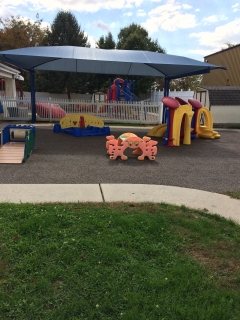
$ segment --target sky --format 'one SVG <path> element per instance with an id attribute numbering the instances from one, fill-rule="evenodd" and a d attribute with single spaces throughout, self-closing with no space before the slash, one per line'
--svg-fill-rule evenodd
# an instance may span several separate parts
<path id="1" fill-rule="evenodd" d="M 167 54 L 183 56 L 198 60 L 203 61 L 204 56 L 217 52 L 227 47 L 226 43 L 236 44 L 240 44 L 240 1 L 234 0 L 148 0 L 63 0 L 1 0 L 0 9 L 0 18 L 4 19 L 13 16 L 21 15 L 20 16 L 35 21 L 37 13 L 40 19 L 43 19 L 43 26 L 51 25 L 58 12 L 61 10 L 70 11 L 76 18 L 82 29 L 88 36 L 91 47 L 95 47 L 95 44 L 101 36 L 106 36 L 110 31 L 117 42 L 117 36 L 121 28 L 127 27 L 132 23 L 138 24 L 145 28 L 153 40 L 157 39 L 160 45 L 165 49 Z"/>

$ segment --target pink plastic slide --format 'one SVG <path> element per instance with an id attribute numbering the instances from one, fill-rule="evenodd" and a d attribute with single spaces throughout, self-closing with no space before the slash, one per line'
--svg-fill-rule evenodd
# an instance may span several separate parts
<path id="1" fill-rule="evenodd" d="M 49 118 L 50 116 L 50 104 L 48 103 L 36 102 L 36 112 L 39 117 L 44 118 Z M 51 104 L 52 119 L 53 118 L 60 119 L 66 116 L 67 115 L 66 113 L 59 105 L 55 104 Z"/>

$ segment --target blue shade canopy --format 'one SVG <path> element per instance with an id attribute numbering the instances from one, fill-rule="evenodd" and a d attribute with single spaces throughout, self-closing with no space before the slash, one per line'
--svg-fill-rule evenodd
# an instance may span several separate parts
<path id="1" fill-rule="evenodd" d="M 184 57 L 159 53 L 146 51 L 118 50 L 109 50 L 93 48 L 66 46 L 47 46 L 45 47 L 30 47 L 4 51 L 0 52 L 0 57 L 3 61 L 26 70 L 35 70 L 58 71 L 89 73 L 122 75 L 149 76 L 164 77 L 170 79 L 174 79 L 194 75 L 208 73 L 214 69 L 226 69 L 226 68 Z"/>

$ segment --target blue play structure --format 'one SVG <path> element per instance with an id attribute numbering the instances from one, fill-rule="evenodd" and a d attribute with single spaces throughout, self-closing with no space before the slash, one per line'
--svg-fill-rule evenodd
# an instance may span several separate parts
<path id="1" fill-rule="evenodd" d="M 107 95 L 107 102 L 116 101 L 128 101 L 126 102 L 133 101 L 139 101 L 139 99 L 134 93 L 134 88 L 135 80 L 129 81 L 131 80 L 126 79 L 124 80 L 120 78 L 116 78 L 113 82 L 113 84 L 112 85 L 109 81 Z"/>
<path id="2" fill-rule="evenodd" d="M 103 128 L 92 126 L 88 126 L 85 128 L 81 128 L 73 127 L 62 129 L 60 124 L 55 124 L 53 128 L 53 132 L 57 133 L 61 132 L 72 135 L 75 137 L 89 136 L 93 136 L 110 135 L 110 128 L 107 126 L 101 127 Z"/>

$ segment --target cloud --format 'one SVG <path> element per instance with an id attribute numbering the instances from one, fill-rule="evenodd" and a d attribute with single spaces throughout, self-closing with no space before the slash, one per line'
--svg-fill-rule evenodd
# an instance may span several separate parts
<path id="1" fill-rule="evenodd" d="M 42 28 L 46 29 L 47 28 L 51 30 L 51 24 L 47 22 L 42 21 L 41 25 L 41 29 Z"/>
<path id="2" fill-rule="evenodd" d="M 16 12 L 13 10 L 15 9 L 14 7 L 12 11 L 11 8 L 6 8 L 2 6 L 0 6 L 0 19 L 1 17 L 3 21 L 4 20 L 7 18 L 11 18 L 11 16 L 17 17 L 16 16 Z M 36 22 L 36 19 L 34 20 L 28 17 L 20 16 L 20 19 L 25 22 L 30 21 L 32 24 Z M 44 29 L 48 28 L 51 29 L 51 27 L 50 23 L 43 21 L 41 23 L 41 28 Z"/>
<path id="3" fill-rule="evenodd" d="M 102 21 L 103 20 L 97 20 L 99 21 L 94 21 L 91 25 L 92 28 L 96 28 L 100 29 L 104 31 L 110 32 L 111 30 L 110 26 Z"/>
<path id="4" fill-rule="evenodd" d="M 45 29 L 47 28 L 51 30 L 51 24 L 47 22 L 42 21 L 41 24 L 41 29 Z M 29 20 L 32 24 L 37 21 L 32 19 L 31 19 L 27 17 L 22 17 L 20 18 L 24 21 L 28 21 Z"/>
<path id="5" fill-rule="evenodd" d="M 232 5 L 233 12 L 235 12 L 239 11 L 239 7 L 238 9 L 239 5 L 239 3 L 235 3 L 237 4 Z"/>
<path id="6" fill-rule="evenodd" d="M 131 12 L 127 12 L 122 15 L 124 16 L 128 16 L 129 17 L 133 15 L 133 13 Z"/>
<path id="7" fill-rule="evenodd" d="M 174 31 L 178 29 L 192 28 L 197 25 L 195 15 L 185 12 L 191 8 L 189 5 L 185 5 L 174 1 L 176 0 L 168 0 L 166 4 L 158 6 L 152 10 L 148 14 L 149 18 L 141 25 L 145 28 L 151 33 L 157 32 L 162 29 L 169 31 Z"/>
<path id="8" fill-rule="evenodd" d="M 129 9 L 133 8 L 133 5 L 129 3 L 130 4 L 126 4 L 124 7 L 124 8 Z"/>
<path id="9" fill-rule="evenodd" d="M 2 5 L 0 5 L 0 16 L 2 19 L 9 18 L 11 16 L 15 16 L 15 14 L 14 7 L 7 6 L 9 7 L 7 8 L 6 6 Z"/>
<path id="10" fill-rule="evenodd" d="M 88 38 L 88 42 L 89 42 L 91 47 L 94 48 L 96 47 L 96 44 L 97 40 L 92 36 L 88 36 L 90 35 L 85 34 Z"/>
<path id="11" fill-rule="evenodd" d="M 212 23 L 218 22 L 222 20 L 227 20 L 228 18 L 224 15 L 218 15 L 220 16 L 215 15 L 211 15 L 211 16 L 203 18 L 201 22 L 205 25 L 208 25 Z"/>
<path id="12" fill-rule="evenodd" d="M 226 43 L 239 43 L 240 25 L 240 18 L 235 19 L 235 20 L 221 26 L 214 28 L 216 29 L 212 32 L 206 31 L 208 32 L 192 33 L 191 32 L 190 37 L 193 37 L 198 38 L 198 41 L 200 45 L 205 46 L 210 48 L 214 48 L 215 51 L 221 50 L 222 46 Z"/>
<path id="13" fill-rule="evenodd" d="M 200 10 L 198 7 L 195 11 L 195 12 L 199 12 Z"/>
<path id="14" fill-rule="evenodd" d="M 146 16 L 146 12 L 143 10 L 142 9 L 138 9 L 137 14 L 137 16 Z"/>
<path id="15" fill-rule="evenodd" d="M 183 9 L 187 9 L 185 10 L 190 9 L 193 7 L 187 4 L 183 4 L 183 6 L 182 4 Z"/>
<path id="16" fill-rule="evenodd" d="M 1 0 L 1 7 L 8 7 L 13 5 L 13 2 L 15 7 L 20 6 L 26 6 L 30 11 L 45 12 L 59 10 L 60 7 L 62 11 L 63 10 L 71 10 L 81 12 L 92 12 L 90 13 L 96 12 L 102 9 L 108 9 L 106 10 L 115 9 L 121 9 L 128 8 L 133 6 L 138 8 L 142 4 L 144 0 L 106 0 L 102 1 L 96 0 L 79 0 L 77 3 L 76 0 L 70 0 L 66 1 L 58 0 L 40 0 L 42 1 L 36 0 L 27 0 L 25 3 L 21 0 Z"/>
<path id="17" fill-rule="evenodd" d="M 188 50 L 189 53 L 202 56 L 203 57 L 207 56 L 213 53 L 214 52 L 220 51 L 219 50 L 219 48 L 214 49 L 216 50 L 212 49 L 204 50 L 205 49 L 200 49 Z"/>

